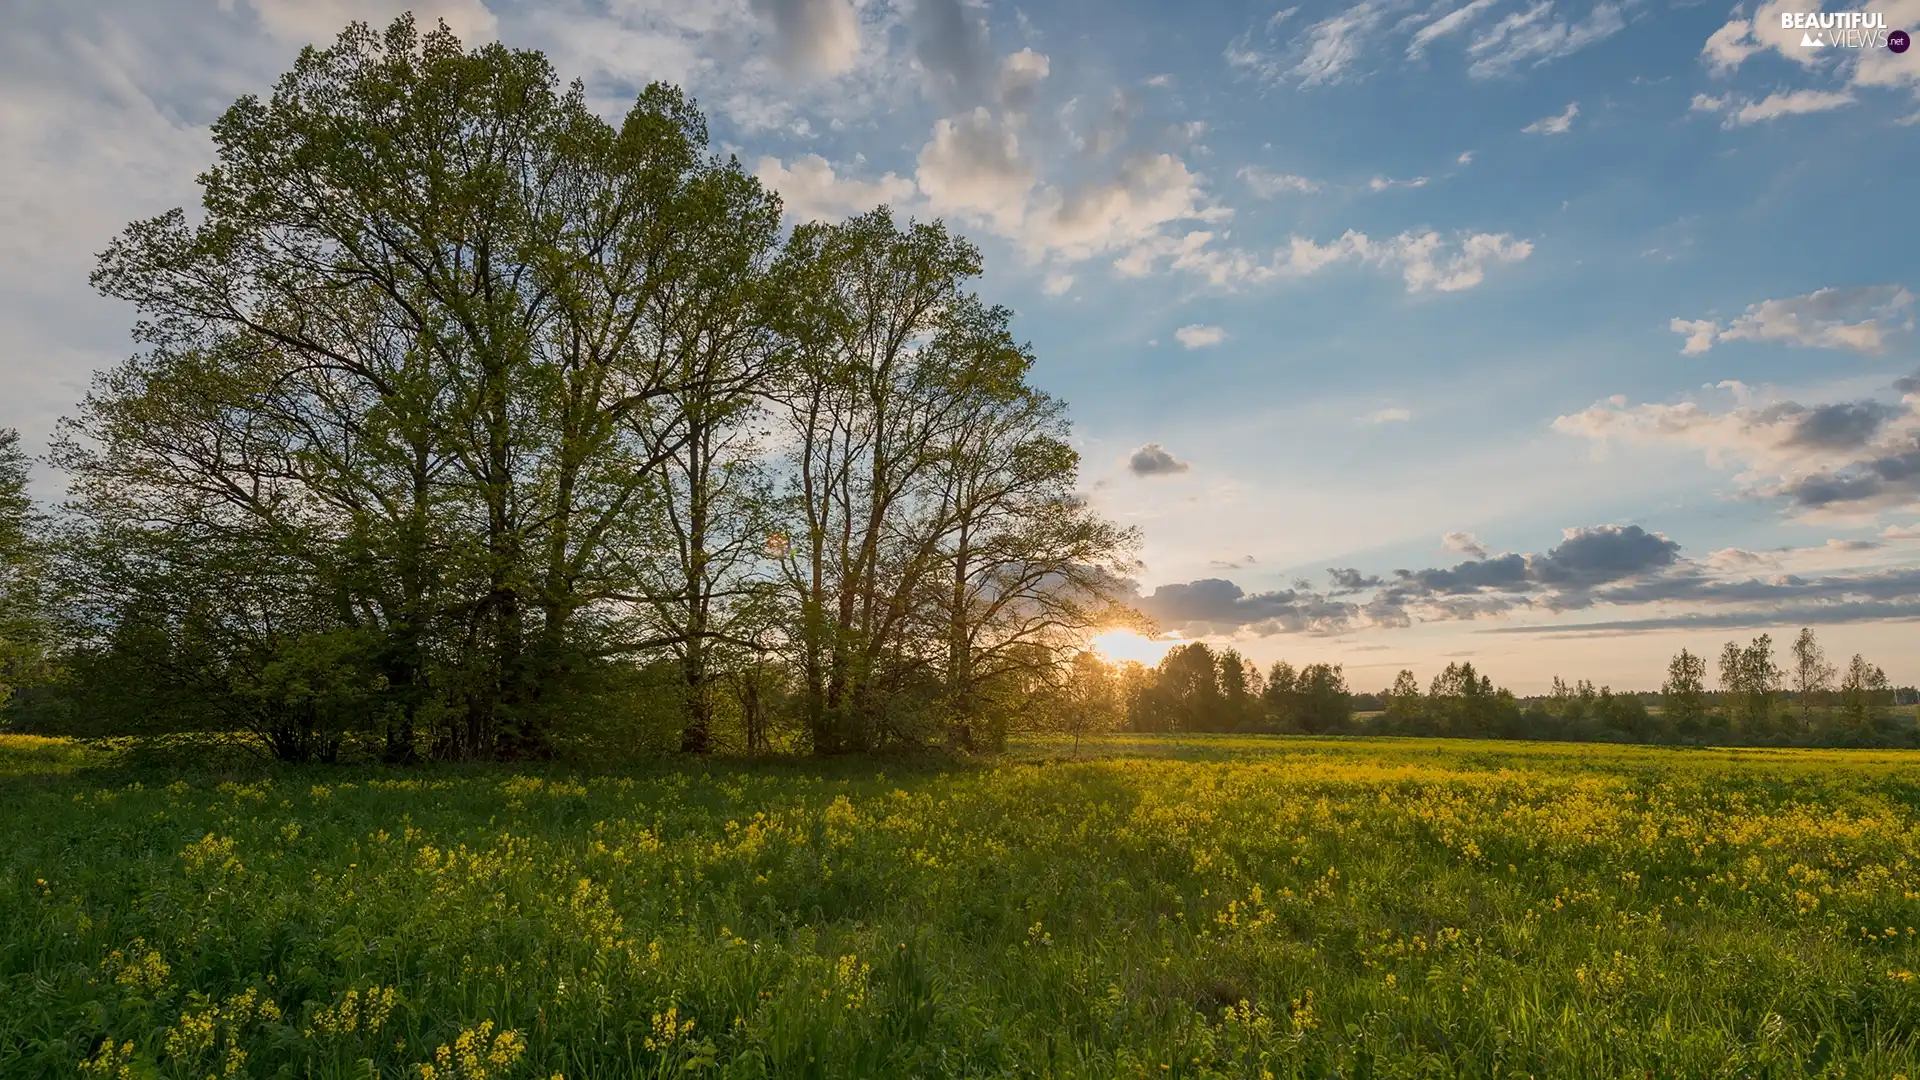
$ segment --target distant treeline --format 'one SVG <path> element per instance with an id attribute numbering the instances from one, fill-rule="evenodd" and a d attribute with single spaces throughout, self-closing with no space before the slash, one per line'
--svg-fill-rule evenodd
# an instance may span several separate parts
<path id="1" fill-rule="evenodd" d="M 1411 671 L 1401 671 L 1390 688 L 1377 693 L 1353 693 L 1340 665 L 1274 663 L 1264 671 L 1233 649 L 1191 643 L 1171 649 L 1156 667 L 1125 663 L 1112 670 L 1115 727 L 1144 732 L 1250 732 L 1769 745 L 1900 746 L 1920 744 L 1912 708 L 1920 692 L 1890 686 L 1882 670 L 1856 654 L 1842 669 L 1828 663 L 1813 631 L 1801 630 L 1781 668 L 1769 634 L 1726 645 L 1717 664 L 1718 687 L 1709 688 L 1706 660 L 1685 650 L 1673 657 L 1660 692 L 1618 692 L 1581 680 L 1571 684 L 1556 676 L 1551 694 L 1521 699 L 1466 662 L 1450 663 L 1423 688 Z"/>

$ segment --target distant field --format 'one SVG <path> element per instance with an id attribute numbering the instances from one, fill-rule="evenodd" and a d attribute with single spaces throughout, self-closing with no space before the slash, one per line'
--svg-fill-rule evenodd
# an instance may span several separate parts
<path id="1" fill-rule="evenodd" d="M 0 1076 L 588 1078 L 611 1077 L 1261 1077 L 1920 1076 L 1920 756 L 1895 752 L 1673 749 L 1477 742 L 1263 738 L 1124 739 L 1024 745 L 1007 764 L 977 767 L 841 762 L 529 768 L 172 770 L 61 742 L 0 739 Z"/>

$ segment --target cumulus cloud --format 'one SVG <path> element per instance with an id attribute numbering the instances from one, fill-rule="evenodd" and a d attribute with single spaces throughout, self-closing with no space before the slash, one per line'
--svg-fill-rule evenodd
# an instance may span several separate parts
<path id="1" fill-rule="evenodd" d="M 1911 53 L 1897 54 L 1886 48 L 1847 50 L 1854 62 L 1848 81 L 1853 87 L 1901 89 L 1920 95 L 1920 64 L 1916 64 Z M 1870 9 L 1885 14 L 1889 28 L 1906 28 L 1911 30 L 1920 25 L 1920 0 L 1892 0 L 1886 3 L 1876 4 Z"/>
<path id="2" fill-rule="evenodd" d="M 1114 152 L 1108 164 L 1071 185 L 1042 184 L 1039 165 L 1029 153 L 1019 118 L 980 106 L 959 116 L 940 119 L 918 157 L 917 184 L 932 211 L 990 229 L 1019 246 L 1029 258 L 1077 261 L 1164 240 L 1163 230 L 1177 221 L 1217 221 L 1229 213 L 1209 201 L 1200 178 L 1176 154 L 1144 152 L 1121 153 L 1115 145 L 1091 148 L 1096 161 L 1105 149 Z"/>
<path id="3" fill-rule="evenodd" d="M 1737 13 L 1707 38 L 1700 55 L 1715 76 L 1730 76 L 1752 57 L 1770 52 L 1809 72 L 1837 78 L 1846 89 L 1805 89 L 1777 92 L 1757 102 L 1736 103 L 1729 97 L 1698 97 L 1695 107 L 1710 111 L 1726 111 L 1727 127 L 1756 123 L 1784 116 L 1830 111 L 1855 103 L 1855 90 L 1901 89 L 1920 94 L 1920 68 L 1909 57 L 1885 48 L 1804 48 L 1801 43 L 1808 31 L 1782 28 L 1780 17 L 1783 13 L 1821 10 L 1797 0 L 1772 0 L 1757 7 L 1750 19 Z M 1885 16 L 1889 28 L 1911 27 L 1920 22 L 1920 0 L 1893 0 L 1870 8 Z M 1815 38 L 1827 37 L 1815 29 Z"/>
<path id="4" fill-rule="evenodd" d="M 883 203 L 895 203 L 912 196 L 916 189 L 914 182 L 890 172 L 875 180 L 865 181 L 837 175 L 833 166 L 819 155 L 809 154 L 796 159 L 790 167 L 773 157 L 762 157 L 756 167 L 756 175 L 764 184 L 780 193 L 786 211 L 797 219 L 837 221 L 868 210 Z"/>
<path id="5" fill-rule="evenodd" d="M 1881 355 L 1895 338 L 1913 331 L 1915 320 L 1915 296 L 1899 284 L 1823 288 L 1804 295 L 1764 301 L 1751 306 L 1725 326 L 1714 320 L 1671 320 L 1671 329 L 1687 338 L 1681 352 L 1690 356 L 1705 353 L 1716 343 L 1728 341 L 1774 342 L 1799 347 L 1839 349 L 1870 355 Z"/>
<path id="6" fill-rule="evenodd" d="M 1189 324 L 1176 330 L 1175 337 L 1185 347 L 1190 350 L 1219 344 L 1226 336 L 1224 330 L 1217 326 L 1202 324 Z"/>
<path id="7" fill-rule="evenodd" d="M 1442 548 L 1478 559 L 1485 559 L 1490 553 L 1483 543 L 1472 533 L 1461 531 L 1451 531 L 1442 536 Z"/>
<path id="8" fill-rule="evenodd" d="M 931 139 L 918 154 L 917 184 L 935 214 L 952 214 L 990 226 L 1006 235 L 1018 232 L 1027 212 L 1027 199 L 1037 180 L 1035 168 L 1022 157 L 1018 134 L 1012 127 L 1002 124 L 983 105 L 957 118 L 942 118 L 936 122 Z"/>
<path id="9" fill-rule="evenodd" d="M 1735 16 L 1711 34 L 1704 45 L 1701 54 L 1710 71 L 1717 75 L 1729 75 L 1755 54 L 1769 50 L 1798 65 L 1811 68 L 1822 62 L 1822 50 L 1801 48 L 1802 31 L 1782 28 L 1780 14 L 1819 9 L 1817 4 L 1811 7 L 1802 0 L 1770 0 L 1756 8 L 1751 18 Z"/>
<path id="10" fill-rule="evenodd" d="M 1614 440 L 1690 446 L 1705 450 L 1710 464 L 1739 469 L 1735 477 L 1749 496 L 1777 500 L 1801 518 L 1853 517 L 1920 507 L 1920 396 L 1908 394 L 1896 404 L 1875 399 L 1809 404 L 1788 400 L 1761 401 L 1735 383 L 1737 405 L 1719 411 L 1696 402 L 1630 405 L 1618 398 L 1555 420 L 1557 431 L 1600 441 Z"/>
<path id="11" fill-rule="evenodd" d="M 1579 107 L 1577 101 L 1569 104 L 1562 113 L 1542 118 L 1522 128 L 1523 133 L 1552 135 L 1567 133 L 1571 128 L 1573 121 L 1579 113 Z"/>
<path id="12" fill-rule="evenodd" d="M 1409 421 L 1411 417 L 1411 411 L 1404 407 L 1393 406 L 1380 409 L 1365 415 L 1360 419 L 1366 423 L 1376 425 Z"/>
<path id="13" fill-rule="evenodd" d="M 998 95 L 1003 106 L 1012 111 L 1023 111 L 1031 106 L 1040 86 L 1050 73 L 1049 57 L 1030 48 L 1024 48 L 1004 58 L 999 77 Z"/>
<path id="14" fill-rule="evenodd" d="M 1128 461 L 1128 469 L 1137 476 L 1146 477 L 1183 474 L 1191 470 L 1191 464 L 1180 460 L 1158 443 L 1150 441 L 1134 451 Z"/>
<path id="15" fill-rule="evenodd" d="M 752 9 L 772 28 L 773 52 L 777 64 L 788 74 L 806 76 L 836 75 L 851 69 L 860 50 L 858 17 L 848 0 L 752 0 Z"/>
<path id="16" fill-rule="evenodd" d="M 1214 233 L 1197 229 L 1180 238 L 1162 236 L 1136 247 L 1115 264 L 1124 275 L 1143 275 L 1164 261 L 1174 269 L 1197 274 L 1217 285 L 1238 286 L 1307 276 L 1346 262 L 1398 270 L 1409 292 L 1454 292 L 1483 283 L 1488 266 L 1525 260 L 1532 254 L 1533 243 L 1502 233 L 1456 234 L 1448 239 L 1435 231 L 1407 232 L 1388 239 L 1375 239 L 1353 229 L 1324 244 L 1298 235 L 1268 256 L 1212 244 Z"/>

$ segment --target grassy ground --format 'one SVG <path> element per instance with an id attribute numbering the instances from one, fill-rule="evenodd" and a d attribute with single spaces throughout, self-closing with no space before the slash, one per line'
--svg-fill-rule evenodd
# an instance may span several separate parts
<path id="1" fill-rule="evenodd" d="M 1030 745 L 993 768 L 858 762 L 530 769 L 179 769 L 49 740 L 0 741 L 0 1076 L 449 1078 L 1045 1076 L 1062 1077 L 1919 1076 L 1920 757 L 1889 752 L 1706 750 L 1426 741 L 1246 738 L 1130 739 Z"/>

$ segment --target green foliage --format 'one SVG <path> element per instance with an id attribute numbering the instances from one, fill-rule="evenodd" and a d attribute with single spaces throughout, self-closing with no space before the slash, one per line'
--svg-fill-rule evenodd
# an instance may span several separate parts
<path id="1" fill-rule="evenodd" d="M 1847 733 L 1863 740 L 1870 740 L 1875 733 L 1885 708 L 1893 703 L 1890 683 L 1882 669 L 1865 661 L 1861 655 L 1855 654 L 1848 664 L 1841 687 L 1840 714 Z"/>
<path id="2" fill-rule="evenodd" d="M 1727 705 L 1736 729 L 1750 738 L 1766 738 L 1774 733 L 1776 724 L 1775 709 L 1783 672 L 1775 662 L 1770 635 L 1763 634 L 1755 637 L 1744 649 L 1734 642 L 1727 642 L 1719 661 L 1722 698 Z"/>
<path id="3" fill-rule="evenodd" d="M 198 223 L 179 210 L 134 224 L 100 257 L 94 285 L 137 308 L 145 352 L 101 377 L 56 444 L 55 461 L 73 478 L 62 566 L 74 667 L 106 682 L 69 685 L 58 719 L 77 731 L 111 707 L 121 726 L 250 731 L 286 760 L 331 759 L 351 736 L 373 738 L 389 760 L 541 757 L 608 727 L 594 718 L 647 685 L 674 702 L 685 752 L 725 748 L 730 726 L 752 750 L 770 745 L 769 664 L 785 663 L 808 745 L 825 752 L 937 741 L 995 749 L 1012 723 L 1010 689 L 1060 670 L 1091 627 L 1126 619 L 1114 603 L 1133 535 L 1101 519 L 1075 494 L 1078 464 L 1062 405 L 1026 382 L 1032 353 L 1011 334 L 1011 313 L 968 292 L 980 252 L 937 222 L 897 225 L 886 209 L 782 237 L 780 201 L 735 161 L 711 155 L 704 118 L 679 89 L 655 83 L 611 124 L 537 52 L 465 47 L 444 27 L 424 34 L 405 16 L 381 33 L 355 23 L 329 48 L 307 48 L 267 98 L 243 97 L 213 126 L 217 163 L 203 175 Z M 653 745 L 656 717 L 634 714 L 633 744 Z"/>
<path id="4" fill-rule="evenodd" d="M 1670 750 L 1424 741 L 1135 737 L 1084 741 L 1079 761 L 1056 739 L 991 768 L 832 762 L 575 771 L 556 767 L 140 769 L 68 743 L 0 736 L 0 1076 L 130 1075 L 185 1080 L 213 1075 L 613 1080 L 646 1077 L 1226 1077 L 1433 1076 L 1675 1077 L 1916 1075 L 1920 1008 L 1920 908 L 1901 869 L 1920 859 L 1906 753 Z"/>
<path id="5" fill-rule="evenodd" d="M 1672 724 L 1676 733 L 1684 737 L 1696 737 L 1704 731 L 1707 712 L 1705 681 L 1706 669 L 1704 659 L 1683 649 L 1670 662 L 1667 679 L 1662 687 L 1662 711 L 1664 718 Z"/>
<path id="6" fill-rule="evenodd" d="M 47 521 L 35 505 L 28 489 L 31 477 L 30 461 L 20 446 L 18 431 L 0 427 L 0 711 L 4 709 L 17 690 L 48 678 L 49 630 L 46 617 L 46 567 L 48 555 Z"/>

